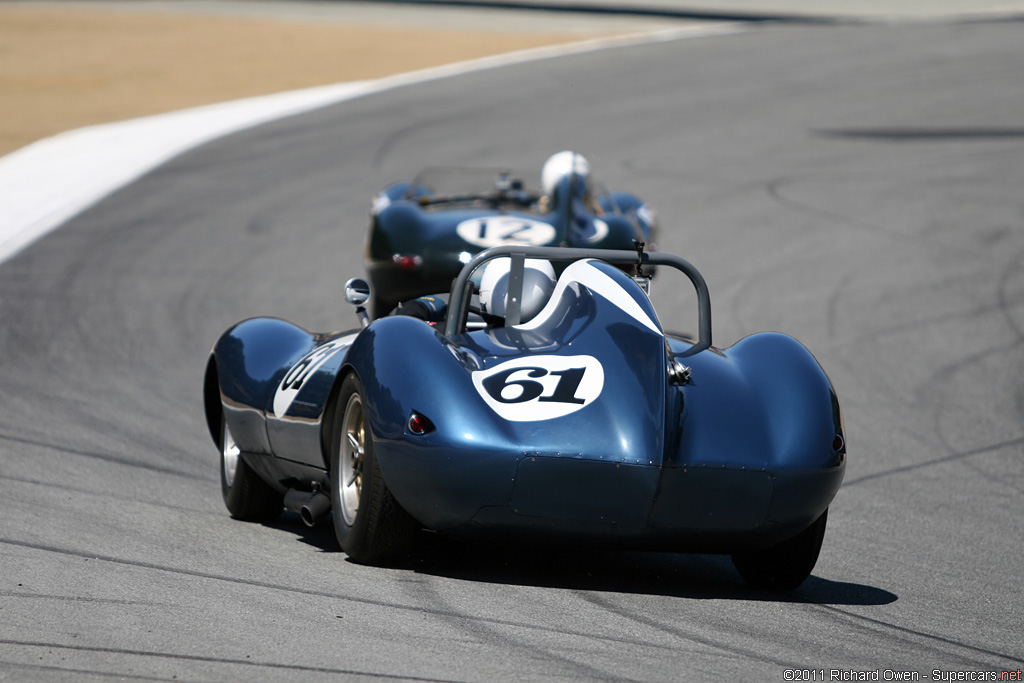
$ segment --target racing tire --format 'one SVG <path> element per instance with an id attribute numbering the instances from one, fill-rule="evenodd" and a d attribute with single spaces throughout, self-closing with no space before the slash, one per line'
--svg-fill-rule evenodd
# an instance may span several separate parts
<path id="1" fill-rule="evenodd" d="M 352 372 L 343 380 L 338 399 L 338 407 L 331 444 L 330 473 L 333 524 L 339 545 L 353 562 L 372 565 L 391 565 L 406 557 L 411 551 L 419 526 L 398 503 L 387 487 L 374 454 L 373 439 L 366 417 L 363 387 L 357 376 Z"/>
<path id="2" fill-rule="evenodd" d="M 777 591 L 787 591 L 795 589 L 808 577 L 816 564 L 823 541 L 827 519 L 827 509 L 812 525 L 792 538 L 765 549 L 751 552 L 732 554 L 732 562 L 744 580 L 754 587 Z"/>
<path id="3" fill-rule="evenodd" d="M 266 522 L 272 521 L 279 516 L 283 508 L 283 495 L 265 482 L 252 470 L 241 456 L 237 445 L 222 415 L 221 420 L 220 444 L 221 448 L 220 469 L 222 494 L 226 507 L 233 518 L 245 521 Z"/>

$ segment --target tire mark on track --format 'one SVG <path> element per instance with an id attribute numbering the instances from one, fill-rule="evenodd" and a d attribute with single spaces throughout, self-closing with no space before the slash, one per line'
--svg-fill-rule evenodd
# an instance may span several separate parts
<path id="1" fill-rule="evenodd" d="M 576 591 L 577 595 L 586 602 L 601 608 L 619 617 L 630 620 L 645 626 L 653 628 L 667 634 L 710 648 L 728 653 L 736 657 L 759 662 L 769 662 L 782 667 L 790 667 L 794 666 L 793 662 L 770 657 L 763 653 L 736 646 L 729 646 L 716 639 L 702 637 L 684 632 L 680 629 L 664 624 L 652 618 L 634 613 L 612 602 L 584 592 Z"/>
<path id="2" fill-rule="evenodd" d="M 120 501 L 168 510 L 192 514 L 203 514 L 205 512 L 196 508 L 169 504 L 149 499 L 140 500 L 120 495 L 113 497 L 108 493 L 94 491 L 61 483 L 48 482 L 34 479 L 0 475 L 0 480 L 28 484 L 56 490 L 63 493 L 76 493 L 88 496 L 100 497 L 108 501 L 114 499 Z M 219 517 L 223 516 L 220 512 L 204 514 L 215 514 Z"/>
<path id="3" fill-rule="evenodd" d="M 897 241 L 914 241 L 916 237 L 906 235 L 894 230 L 831 210 L 813 205 L 787 196 L 783 191 L 782 187 L 807 180 L 804 176 L 797 175 L 772 179 L 765 184 L 764 188 L 769 197 L 781 205 L 799 213 L 826 219 L 830 222 L 836 222 L 849 225 L 859 230 L 873 235 L 882 236 Z"/>
<path id="4" fill-rule="evenodd" d="M 423 584 L 418 596 L 430 601 L 433 605 L 443 605 L 447 608 L 434 607 L 434 615 L 439 617 L 443 622 L 467 634 L 476 640 L 481 640 L 488 636 L 509 650 L 521 652 L 523 657 L 543 658 L 553 664 L 566 667 L 569 674 L 583 680 L 616 681 L 631 682 L 637 680 L 608 673 L 594 666 L 555 652 L 553 648 L 546 646 L 542 647 L 535 642 L 517 642 L 508 632 L 500 632 L 488 621 L 483 624 L 474 617 L 451 607 L 449 602 L 431 584 Z M 577 635 L 570 632 L 558 631 L 567 635 Z M 472 622 L 472 629 L 468 628 L 467 620 Z M 552 627 L 540 627 L 548 631 Z M 422 595 L 428 591 L 431 595 Z"/>
<path id="5" fill-rule="evenodd" d="M 997 299 L 999 308 L 1005 317 L 1008 325 L 1021 341 L 1024 341 L 1024 330 L 1016 321 L 1011 313 L 1012 307 L 1008 299 L 1007 291 L 1010 278 L 1015 273 L 1024 269 L 1022 262 L 1024 259 L 1024 251 L 1016 253 L 1013 258 L 1008 264 L 1001 276 L 997 291 Z"/>
<path id="6" fill-rule="evenodd" d="M 955 376 L 992 357 L 1008 353 L 1020 349 L 1024 340 L 1018 339 L 1011 343 L 983 350 L 948 364 L 936 370 L 915 392 L 915 405 L 926 406 L 931 402 L 930 397 L 943 395 L 941 391 L 935 391 L 932 387 L 950 383 Z M 956 455 L 958 450 L 946 435 L 947 423 L 943 418 L 943 413 L 949 406 L 941 401 L 931 409 L 932 425 L 931 433 L 934 434 L 947 452 Z M 1012 445 L 1024 440 L 1024 438 L 1016 438 L 995 445 Z M 987 478 L 1005 484 L 1003 479 L 995 478 L 990 475 L 982 473 Z"/>
<path id="7" fill-rule="evenodd" d="M 171 468 L 139 462 L 122 457 L 109 454 L 79 450 L 68 447 L 27 438 L 0 433 L 0 441 L 6 441 L 43 448 L 63 453 L 95 459 L 105 462 L 137 468 L 162 474 L 168 474 L 198 481 L 213 482 L 218 481 L 210 476 L 194 474 Z"/>
<path id="8" fill-rule="evenodd" d="M 842 296 L 847 293 L 850 285 L 858 275 L 858 271 L 852 271 L 845 274 L 839 279 L 828 298 L 826 306 L 827 315 L 826 328 L 829 338 L 835 339 L 839 339 L 838 326 L 838 322 L 840 318 L 839 307 L 839 303 Z"/>
<path id="9" fill-rule="evenodd" d="M 919 463 L 885 470 L 843 482 L 843 488 L 859 484 L 868 481 L 949 462 L 1011 447 L 1024 445 L 1024 437 L 985 446 L 965 452 L 955 453 Z"/>
<path id="10" fill-rule="evenodd" d="M 377 145 L 371 165 L 371 169 L 375 171 L 380 171 L 386 158 L 387 158 L 393 148 L 404 138 L 415 134 L 422 130 L 441 123 L 446 123 L 448 119 L 440 118 L 433 118 L 431 119 L 419 120 L 414 123 L 394 131 L 384 140 Z"/>
<path id="11" fill-rule="evenodd" d="M 167 607 L 166 603 L 98 598 L 49 594 L 34 593 L 27 591 L 0 591 L 0 597 L 9 597 L 42 600 L 51 600 L 65 602 L 77 602 L 131 606 Z"/>
<path id="12" fill-rule="evenodd" d="M 1012 312 L 1014 305 L 1009 299 L 1008 289 L 1011 277 L 1016 273 L 1024 271 L 1024 250 L 1014 254 L 1014 259 L 1008 265 L 1002 274 L 997 290 L 997 299 L 999 307 L 1006 319 L 1007 324 L 1020 340 L 1024 341 L 1024 329 L 1017 321 Z M 1016 404 L 1018 417 L 1024 416 L 1024 394 L 1018 394 Z M 1019 302 L 1015 305 L 1024 308 L 1024 302 Z"/>
<path id="13" fill-rule="evenodd" d="M 988 306 L 976 306 L 967 311 L 951 311 L 910 321 L 883 326 L 869 328 L 868 332 L 856 337 L 850 337 L 848 343 L 852 346 L 879 341 L 882 337 L 923 330 L 931 327 L 972 318 L 977 318 L 1000 312 L 1000 307 L 996 304 Z M 935 287 L 949 282 L 944 283 L 935 283 Z"/>
<path id="14" fill-rule="evenodd" d="M 743 271 L 739 281 L 722 290 L 720 294 L 716 294 L 716 299 L 719 303 L 719 312 L 712 317 L 718 326 L 723 322 L 722 318 L 730 322 L 738 331 L 740 338 L 748 336 L 761 330 L 756 326 L 752 327 L 744 322 L 744 316 L 741 308 L 748 300 L 749 292 L 753 291 L 757 295 L 763 293 L 766 277 L 779 273 L 779 266 L 777 262 L 769 262 L 766 254 L 762 254 L 759 260 L 760 266 L 754 269 L 747 269 Z M 727 309 L 729 317 L 716 317 L 725 312 L 723 308 Z M 720 297 L 727 297 L 727 305 L 722 305 Z M 785 256 L 785 249 L 780 249 L 774 252 Z"/>
<path id="15" fill-rule="evenodd" d="M 22 641 L 6 639 L 0 639 L 0 644 L 23 647 L 34 647 L 96 653 L 208 663 L 239 665 L 257 668 L 318 673 L 337 674 L 382 679 L 420 681 L 432 683 L 458 683 L 452 679 L 441 679 L 345 669 L 284 664 L 272 662 L 262 662 L 248 659 L 225 658 L 197 655 L 193 655 L 145 650 L 68 645 L 35 641 Z"/>
<path id="16" fill-rule="evenodd" d="M 944 237 L 936 237 L 925 234 L 905 233 L 882 224 L 872 222 L 788 196 L 785 192 L 785 186 L 811 180 L 826 180 L 821 176 L 792 175 L 773 179 L 765 183 L 765 190 L 769 197 L 779 204 L 797 213 L 825 219 L 836 229 L 841 225 L 849 226 L 863 233 L 886 239 L 894 243 L 904 244 L 917 248 L 925 246 L 942 253 L 961 258 L 966 254 L 983 258 L 990 258 L 992 254 L 990 249 L 961 243 L 953 243 Z M 834 175 L 830 179 L 840 183 L 851 179 L 840 175 Z M 853 176 L 852 180 L 860 180 L 862 177 Z"/>
<path id="17" fill-rule="evenodd" d="M 301 588 L 198 571 L 172 567 L 63 548 L 5 538 L 0 538 L 0 543 L 18 547 L 134 567 L 265 589 L 323 598 L 384 608 L 465 620 L 480 624 L 490 624 L 527 629 L 544 633 L 574 636 L 599 641 L 639 647 L 648 647 L 665 650 L 671 648 L 651 644 L 642 640 L 602 635 L 576 630 L 568 630 L 505 619 L 472 616 L 461 613 L 413 605 L 409 605 Z"/>
<path id="18" fill-rule="evenodd" d="M 880 629 L 895 631 L 897 635 L 901 635 L 910 642 L 909 635 L 934 643 L 927 646 L 934 648 L 936 655 L 949 655 L 948 646 L 952 646 L 966 650 L 979 655 L 998 658 L 1014 663 L 1024 663 L 1024 656 L 1013 655 L 971 645 L 948 638 L 912 629 L 881 620 L 847 611 L 833 606 L 810 603 L 806 603 L 813 607 L 842 616 L 851 624 L 876 633 Z M 981 670 L 989 670 L 992 666 L 991 661 L 983 660 L 972 660 L 962 656 L 960 657 L 970 665 L 976 666 Z"/>
<path id="19" fill-rule="evenodd" d="M 135 674 L 114 673 L 102 671 L 31 664 L 0 660 L 0 669 L 7 667 L 6 671 L 14 669 L 24 669 L 65 674 L 85 675 L 106 678 L 115 678 L 121 680 L 162 681 L 180 683 L 184 680 L 175 676 L 171 678 L 146 676 Z M 60 680 L 67 680 L 66 677 Z"/>
<path id="20" fill-rule="evenodd" d="M 938 369 L 915 391 L 916 403 L 923 406 L 930 403 L 929 398 L 943 394 L 933 388 L 951 382 L 956 376 L 993 357 L 1005 354 L 1012 354 L 1024 345 L 1024 333 L 1013 318 L 1007 290 L 1011 275 L 1021 269 L 1020 259 L 1024 252 L 1018 251 L 1007 262 L 1000 273 L 993 304 L 962 313 L 959 317 L 976 317 L 980 311 L 988 312 L 998 311 L 1004 319 L 1005 326 L 1015 338 L 1012 342 L 984 349 L 976 353 L 949 363 Z M 935 434 L 946 451 L 956 455 L 958 449 L 947 434 L 948 422 L 942 418 L 949 407 L 944 401 L 932 404 L 931 413 L 933 427 L 931 431 Z M 1004 479 L 971 466 L 968 462 L 968 466 L 984 478 L 1001 484 L 1013 486 Z M 990 447 L 983 447 L 983 451 L 1018 444 L 1024 440 L 1020 438 L 1005 441 Z M 975 269 L 965 277 L 977 277 L 981 274 Z"/>

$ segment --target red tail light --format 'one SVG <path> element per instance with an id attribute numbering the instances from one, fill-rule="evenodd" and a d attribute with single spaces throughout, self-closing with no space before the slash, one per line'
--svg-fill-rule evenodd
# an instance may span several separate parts
<path id="1" fill-rule="evenodd" d="M 393 264 L 405 270 L 410 270 L 419 268 L 422 264 L 423 258 L 418 255 L 412 255 L 394 254 L 391 259 Z"/>
<path id="2" fill-rule="evenodd" d="M 434 430 L 434 426 L 430 420 L 421 414 L 412 412 L 407 422 L 407 428 L 410 433 L 417 436 L 425 434 Z"/>

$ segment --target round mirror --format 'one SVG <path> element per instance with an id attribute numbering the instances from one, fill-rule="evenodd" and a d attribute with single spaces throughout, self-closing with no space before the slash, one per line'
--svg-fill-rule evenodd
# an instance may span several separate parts
<path id="1" fill-rule="evenodd" d="M 357 277 L 347 281 L 345 287 L 345 297 L 347 302 L 354 306 L 361 306 L 365 304 L 370 297 L 370 285 L 366 280 Z"/>

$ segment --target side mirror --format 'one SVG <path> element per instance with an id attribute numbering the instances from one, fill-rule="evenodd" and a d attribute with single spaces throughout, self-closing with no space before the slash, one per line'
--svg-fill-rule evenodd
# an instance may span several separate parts
<path id="1" fill-rule="evenodd" d="M 370 299 L 370 285 L 366 280 L 357 277 L 347 281 L 345 285 L 345 298 L 348 303 L 354 306 L 362 306 Z"/>
<path id="2" fill-rule="evenodd" d="M 361 326 L 366 327 L 369 323 L 369 318 L 366 312 L 364 305 L 370 298 L 370 286 L 367 281 L 361 278 L 352 278 L 346 282 L 345 289 L 345 298 L 348 303 L 356 307 L 356 313 L 360 320 Z"/>

